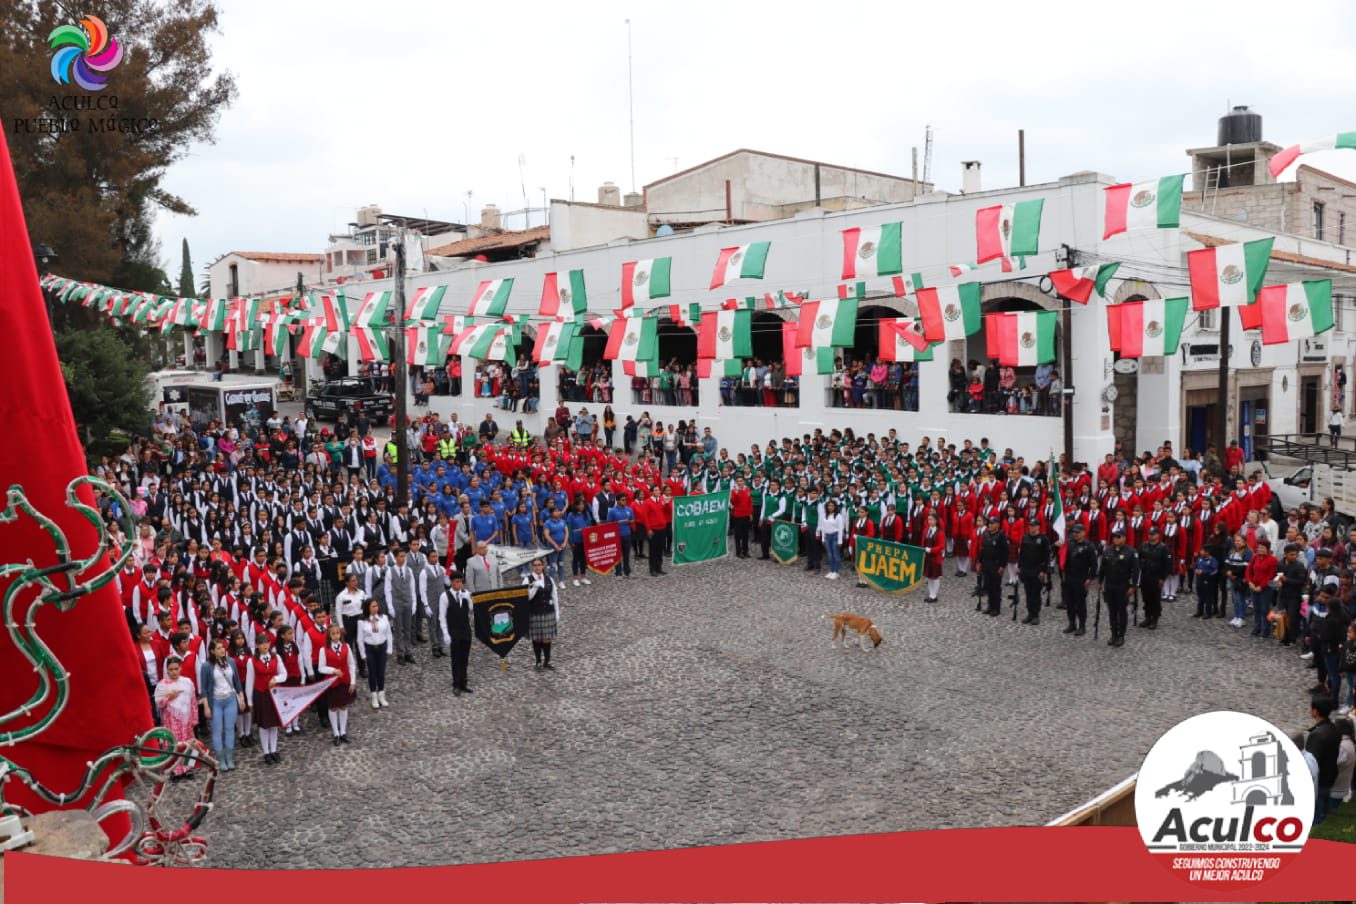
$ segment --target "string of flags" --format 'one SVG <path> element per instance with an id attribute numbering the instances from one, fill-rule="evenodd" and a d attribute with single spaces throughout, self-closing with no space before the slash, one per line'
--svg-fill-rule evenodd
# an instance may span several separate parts
<path id="1" fill-rule="evenodd" d="M 968 338 L 984 330 L 988 355 L 1014 367 L 1054 362 L 1055 311 L 981 314 L 982 283 L 971 274 L 994 261 L 1004 273 L 1022 269 L 1039 250 L 1044 201 L 1039 198 L 981 208 L 975 213 L 975 261 L 945 265 L 946 278 L 929 281 L 921 271 L 906 274 L 903 222 L 841 229 L 843 249 L 838 298 L 810 299 L 808 293 L 785 290 L 722 300 L 715 311 L 698 302 L 655 304 L 673 296 L 673 264 L 671 256 L 622 263 L 619 308 L 607 314 L 591 313 L 584 269 L 545 273 L 530 356 L 536 363 L 580 367 L 587 330 L 606 335 L 605 359 L 622 361 L 627 375 L 657 373 L 660 317 L 698 332 L 698 371 L 709 373 L 717 362 L 731 372 L 752 353 L 753 313 L 759 309 L 797 312 L 780 326 L 787 374 L 811 367 L 822 373 L 832 370 L 835 351 L 856 345 L 858 305 L 872 293 L 915 298 L 918 315 L 878 320 L 878 355 L 889 361 L 930 361 L 935 344 Z M 292 339 L 298 354 L 311 357 L 352 352 L 365 361 L 389 361 L 388 329 L 401 313 L 407 362 L 436 367 L 455 354 L 482 360 L 515 361 L 529 318 L 506 314 L 515 284 L 513 277 L 480 281 L 462 314 L 446 315 L 448 285 L 413 289 L 402 311 L 391 311 L 391 291 L 367 292 L 354 311 L 342 288 L 265 302 L 258 298 L 199 300 L 125 291 L 48 274 L 42 287 L 62 302 L 78 302 L 118 320 L 164 332 L 177 328 L 225 334 L 227 349 L 285 354 Z M 1106 304 L 1112 349 L 1127 358 L 1175 354 L 1187 311 L 1236 306 L 1245 329 L 1260 330 L 1267 345 L 1317 335 L 1333 327 L 1331 280 L 1265 286 L 1273 238 L 1188 252 L 1189 297 Z M 1104 239 L 1135 230 L 1179 228 L 1184 175 L 1104 187 Z M 765 241 L 719 249 L 708 289 L 721 289 L 734 282 L 763 279 L 773 243 Z M 1081 305 L 1108 297 L 1108 286 L 1122 264 L 1111 262 L 1046 273 L 1057 295 Z M 1356 132 L 1289 148 L 1271 162 L 1284 169 L 1301 154 L 1332 147 L 1356 147 Z"/>

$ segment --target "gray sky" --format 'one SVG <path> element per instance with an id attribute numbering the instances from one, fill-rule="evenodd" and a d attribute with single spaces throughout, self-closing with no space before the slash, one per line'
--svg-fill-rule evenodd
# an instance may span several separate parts
<path id="1" fill-rule="evenodd" d="M 1356 5 L 1341 2 L 1127 3 L 852 3 L 626 2 L 453 4 L 423 0 L 377 3 L 220 0 L 222 30 L 213 40 L 215 63 L 236 73 L 240 97 L 221 117 L 217 144 L 201 146 L 169 171 L 165 187 L 198 207 L 198 217 L 160 216 L 157 225 L 168 273 L 178 274 L 180 239 L 188 237 L 196 270 L 228 250 L 321 251 L 330 231 L 343 231 L 359 205 L 376 202 L 384 211 L 460 222 L 490 201 L 507 211 L 523 208 L 519 155 L 530 206 L 569 195 L 573 154 L 575 198 L 593 201 L 603 180 L 631 188 L 628 136 L 626 17 L 632 18 L 636 187 L 741 146 L 904 175 L 929 122 L 936 132 L 932 177 L 941 190 L 957 190 L 961 159 L 981 159 L 985 189 L 1017 184 L 1016 130 L 1026 128 L 1028 183 L 1043 182 L 1086 168 L 1135 181 L 1187 170 L 1184 148 L 1214 145 L 1217 119 L 1229 103 L 1249 105 L 1264 116 L 1264 138 L 1284 146 L 1356 128 L 1350 64 L 1356 53 Z M 1356 181 L 1356 151 L 1306 157 L 1311 163 Z"/>

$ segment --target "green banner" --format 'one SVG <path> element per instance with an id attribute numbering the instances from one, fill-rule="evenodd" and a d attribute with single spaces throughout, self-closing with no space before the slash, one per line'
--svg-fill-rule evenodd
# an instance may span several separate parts
<path id="1" fill-rule="evenodd" d="M 855 565 L 860 579 L 876 589 L 889 593 L 903 593 L 913 589 L 921 583 L 923 576 L 923 567 L 925 552 L 922 548 L 869 537 L 859 536 L 853 541 L 857 544 Z"/>
<path id="2" fill-rule="evenodd" d="M 677 565 L 697 563 L 727 556 L 727 536 L 729 520 L 729 492 L 673 497 L 673 515 L 674 545 L 673 564 Z"/>
<path id="3" fill-rule="evenodd" d="M 782 520 L 774 520 L 771 524 L 771 534 L 770 553 L 771 557 L 781 564 L 790 564 L 795 562 L 798 556 L 799 538 L 800 533 L 799 526 L 794 522 Z"/>

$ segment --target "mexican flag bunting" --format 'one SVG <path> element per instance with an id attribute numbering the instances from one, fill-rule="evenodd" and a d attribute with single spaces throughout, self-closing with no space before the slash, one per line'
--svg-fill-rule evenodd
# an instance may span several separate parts
<path id="1" fill-rule="evenodd" d="M 823 301 L 808 301 L 800 306 L 800 321 L 795 343 L 802 348 L 848 348 L 856 341 L 857 329 L 857 298 L 830 298 Z"/>
<path id="2" fill-rule="evenodd" d="M 1264 345 L 1277 344 L 1318 335 L 1332 329 L 1334 325 L 1332 289 L 1332 279 L 1298 282 L 1266 287 L 1261 290 L 1257 304 L 1260 308 L 1262 339 Z"/>
<path id="3" fill-rule="evenodd" d="M 236 298 L 234 304 L 237 324 L 238 328 L 251 328 L 257 325 L 261 306 L 261 301 L 257 298 Z"/>
<path id="4" fill-rule="evenodd" d="M 237 351 L 244 352 L 256 350 L 259 346 L 259 335 L 260 331 L 252 327 L 247 329 L 240 331 L 237 337 Z"/>
<path id="5" fill-rule="evenodd" d="M 979 209 L 976 214 L 977 263 L 981 264 L 994 259 L 1020 257 L 1038 253 L 1043 199 L 1034 199 Z"/>
<path id="6" fill-rule="evenodd" d="M 902 274 L 902 222 L 894 222 L 868 227 L 854 227 L 842 231 L 843 247 L 842 280 L 854 280 L 869 277 L 884 277 Z"/>
<path id="7" fill-rule="evenodd" d="M 658 298 L 669 297 L 670 291 L 671 257 L 626 262 L 622 265 L 621 288 L 621 301 L 623 309 L 631 307 L 638 302 L 645 302 Z"/>
<path id="8" fill-rule="evenodd" d="M 473 316 L 488 316 L 499 317 L 503 314 L 509 299 L 514 282 L 513 278 L 482 281 L 475 292 L 471 301 L 468 313 Z"/>
<path id="9" fill-rule="evenodd" d="M 973 264 L 963 263 L 950 265 L 948 268 L 950 275 L 958 278 L 966 273 L 979 269 Z M 913 274 L 916 289 L 921 287 L 921 274 L 917 273 Z"/>
<path id="10" fill-rule="evenodd" d="M 319 358 L 321 354 L 328 354 L 340 356 L 346 355 L 348 333 L 340 330 L 331 331 L 326 329 L 323 341 L 320 346 L 320 350 L 315 357 Z"/>
<path id="11" fill-rule="evenodd" d="M 554 361 L 562 363 L 566 368 L 577 371 L 582 365 L 583 341 L 579 333 L 583 327 L 576 322 L 568 321 L 562 324 L 562 328 L 553 357 Z"/>
<path id="12" fill-rule="evenodd" d="M 289 320 L 286 315 L 274 312 L 266 319 L 263 338 L 266 352 L 275 356 L 283 356 L 287 353 L 289 332 L 287 328 Z"/>
<path id="13" fill-rule="evenodd" d="M 651 358 L 634 360 L 623 360 L 623 371 L 626 376 L 634 377 L 638 376 L 647 378 L 657 376 L 661 369 L 657 354 Z"/>
<path id="14" fill-rule="evenodd" d="M 671 303 L 668 307 L 670 322 L 679 326 L 690 327 L 700 324 L 702 315 L 701 307 L 699 303 L 693 302 L 686 306 Z"/>
<path id="15" fill-rule="evenodd" d="M 510 348 L 511 330 L 504 326 L 491 324 L 477 336 L 475 341 L 465 353 L 472 358 L 484 361 L 488 360 L 503 361 L 510 360 Z M 472 330 L 479 330 L 478 326 Z"/>
<path id="16" fill-rule="evenodd" d="M 1124 183 L 1104 188 L 1105 206 L 1104 239 L 1130 230 L 1149 228 L 1174 228 L 1179 226 L 1184 178 L 1181 174 L 1138 183 Z"/>
<path id="17" fill-rule="evenodd" d="M 1056 360 L 1055 333 L 1058 315 L 1055 311 L 997 313 L 986 315 L 986 329 L 991 335 L 993 349 L 1001 366 L 1021 367 L 1033 366 Z"/>
<path id="18" fill-rule="evenodd" d="M 604 352 L 604 358 L 611 360 L 616 359 L 626 361 L 649 360 L 657 355 L 657 323 L 653 317 L 625 317 L 617 320 L 612 324 L 607 345 Z"/>
<path id="19" fill-rule="evenodd" d="M 899 361 L 903 362 L 933 360 L 932 347 L 924 335 L 921 321 L 911 318 L 884 318 L 878 321 L 879 335 L 879 358 L 888 361 Z"/>
<path id="20" fill-rule="evenodd" d="M 837 291 L 838 297 L 841 300 L 851 298 L 859 301 L 865 299 L 867 287 L 865 281 L 858 281 L 854 283 L 839 284 Z"/>
<path id="21" fill-rule="evenodd" d="M 444 324 L 443 331 L 445 335 L 456 337 L 469 327 L 475 324 L 474 318 L 464 315 L 452 315 L 444 317 Z"/>
<path id="22" fill-rule="evenodd" d="M 1290 146 L 1272 157 L 1267 164 L 1273 178 L 1277 177 L 1301 155 L 1325 150 L 1340 149 L 1356 149 L 1356 131 L 1349 131 L 1312 142 Z"/>
<path id="23" fill-rule="evenodd" d="M 1177 352 L 1188 306 L 1187 298 L 1171 298 L 1128 302 L 1107 306 L 1108 324 L 1111 348 L 1125 358 L 1135 358 L 1171 355 Z"/>
<path id="24" fill-rule="evenodd" d="M 925 335 L 929 342 L 962 339 L 978 331 L 981 325 L 981 284 L 972 282 L 956 285 L 917 289 L 915 295 Z"/>
<path id="25" fill-rule="evenodd" d="M 224 328 L 226 313 L 226 303 L 224 299 L 214 299 L 208 301 L 206 311 L 200 323 L 200 328 L 207 331 L 221 332 Z"/>
<path id="26" fill-rule="evenodd" d="M 746 245 L 721 249 L 714 270 L 710 288 L 715 289 L 737 279 L 762 279 L 770 246 L 769 241 L 751 243 Z"/>
<path id="27" fill-rule="evenodd" d="M 751 357 L 753 353 L 751 341 L 751 322 L 752 312 L 748 310 L 724 310 L 716 312 L 707 312 L 702 315 L 698 338 L 698 357 L 726 360 Z"/>
<path id="28" fill-rule="evenodd" d="M 1121 265 L 1117 262 L 1078 268 L 1053 271 L 1048 274 L 1058 295 L 1083 304 L 1087 304 L 1094 290 L 1100 296 L 1105 297 L 1106 285 Z"/>
<path id="29" fill-rule="evenodd" d="M 554 361 L 564 331 L 565 323 L 561 321 L 555 321 L 538 325 L 531 355 L 533 361 L 540 365 L 548 365 Z"/>
<path id="30" fill-rule="evenodd" d="M 360 360 L 367 362 L 380 361 L 388 361 L 390 357 L 385 329 L 381 327 L 365 326 L 357 326 L 350 333 L 351 338 L 355 342 Z"/>
<path id="31" fill-rule="evenodd" d="M 353 326 L 370 328 L 375 326 L 379 328 L 387 325 L 389 319 L 387 311 L 391 295 L 389 291 L 367 293 L 352 321 Z"/>
<path id="32" fill-rule="evenodd" d="M 298 355 L 305 358 L 311 358 L 316 357 L 325 335 L 323 321 L 318 319 L 309 319 L 303 323 L 302 330 L 296 349 Z"/>
<path id="33" fill-rule="evenodd" d="M 447 358 L 447 341 L 442 333 L 441 328 L 435 324 L 423 323 L 406 329 L 406 356 L 408 364 L 420 366 L 439 366 L 445 363 Z"/>
<path id="34" fill-rule="evenodd" d="M 437 319 L 442 300 L 447 288 L 446 286 L 419 287 L 410 296 L 407 302 L 405 314 L 406 324 L 430 322 Z"/>
<path id="35" fill-rule="evenodd" d="M 1053 481 L 1053 476 L 1059 473 L 1058 466 L 1052 457 L 1048 464 L 1048 472 L 1052 477 L 1050 497 L 1053 504 L 1053 510 L 1050 527 L 1054 531 L 1058 543 L 1064 543 L 1066 534 L 1066 521 L 1063 511 L 1063 505 L 1057 482 Z M 1062 546 L 1059 551 L 1061 568 L 1064 563 L 1064 549 Z"/>
<path id="36" fill-rule="evenodd" d="M 560 316 L 577 317 L 587 311 L 587 298 L 583 269 L 576 269 L 564 274 L 549 272 L 545 274 L 539 312 L 539 316 L 553 318 Z"/>
<path id="37" fill-rule="evenodd" d="M 452 334 L 452 338 L 449 344 L 449 354 L 454 355 L 465 355 L 478 339 L 483 332 L 493 327 L 496 324 L 485 324 L 475 325 L 467 322 Z M 448 318 L 448 323 L 443 332 L 448 333 L 453 329 L 453 318 Z"/>
<path id="38" fill-rule="evenodd" d="M 1200 311 L 1226 306 L 1232 307 L 1249 304 L 1254 301 L 1264 282 L 1274 239 L 1268 238 L 1262 240 L 1225 245 L 1188 252 L 1188 269 L 1192 295 L 1191 299 L 1193 310 Z"/>
<path id="39" fill-rule="evenodd" d="M 342 297 L 337 299 L 333 296 L 325 294 L 320 296 L 318 305 L 312 305 L 313 312 L 323 318 L 328 332 L 347 332 L 349 325 L 348 314 Z"/>

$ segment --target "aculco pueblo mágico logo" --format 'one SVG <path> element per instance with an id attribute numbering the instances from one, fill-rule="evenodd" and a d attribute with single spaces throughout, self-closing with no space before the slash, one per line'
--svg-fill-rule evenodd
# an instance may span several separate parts
<path id="1" fill-rule="evenodd" d="M 1139 832 L 1150 853 L 1187 881 L 1215 887 L 1261 882 L 1298 855 L 1307 839 L 1315 805 L 1312 777 L 1299 749 L 1273 725 L 1255 716 L 1222 710 L 1190 718 L 1165 733 L 1148 753 L 1137 779 L 1135 802 Z"/>

